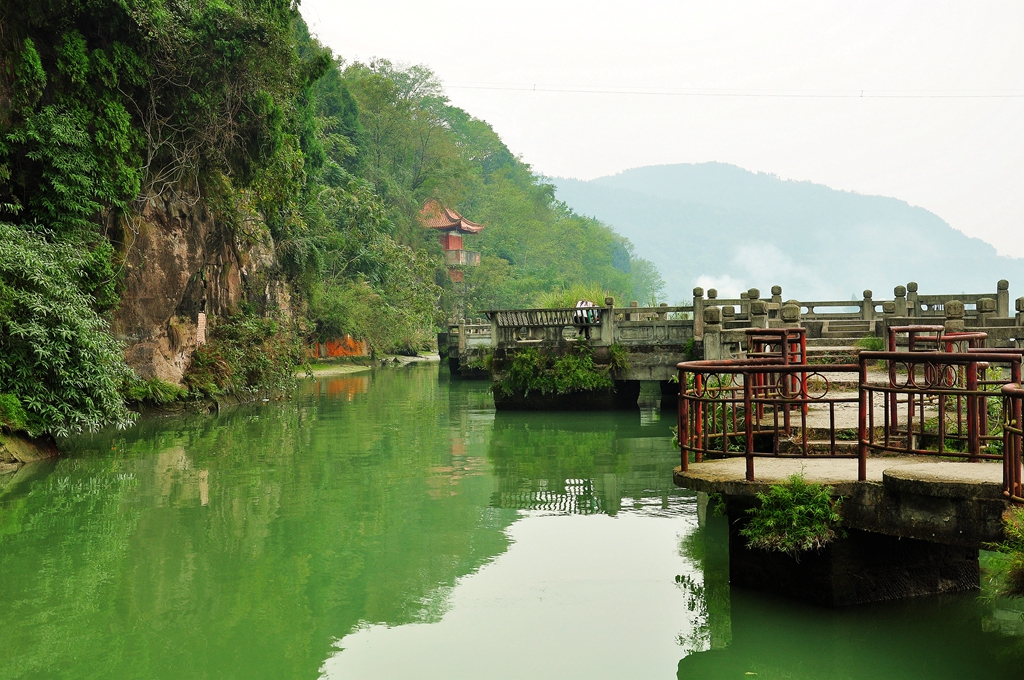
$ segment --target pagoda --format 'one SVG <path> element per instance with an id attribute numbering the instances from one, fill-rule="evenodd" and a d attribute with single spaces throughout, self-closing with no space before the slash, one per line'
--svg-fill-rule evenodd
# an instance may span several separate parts
<path id="1" fill-rule="evenodd" d="M 480 253 L 463 249 L 463 235 L 476 234 L 483 230 L 485 226 L 469 221 L 453 209 L 446 207 L 435 199 L 429 199 L 420 211 L 420 220 L 425 227 L 439 232 L 439 240 L 444 250 L 450 278 L 455 282 L 462 282 L 464 276 L 461 266 L 478 266 L 480 262 Z"/>

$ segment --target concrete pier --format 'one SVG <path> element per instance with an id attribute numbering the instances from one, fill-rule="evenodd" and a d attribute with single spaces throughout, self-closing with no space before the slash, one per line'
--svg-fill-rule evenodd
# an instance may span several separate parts
<path id="1" fill-rule="evenodd" d="M 691 464 L 687 473 L 675 468 L 675 483 L 700 492 L 721 494 L 726 506 L 730 529 L 730 580 L 733 584 L 833 606 L 977 589 L 979 585 L 978 551 L 985 543 L 1002 541 L 1002 519 L 1009 506 L 1002 494 L 1002 466 L 998 463 L 947 462 L 919 456 L 896 456 L 869 458 L 867 480 L 857 482 L 857 461 L 848 459 L 766 458 L 758 460 L 758 480 L 746 482 L 744 459 L 732 458 Z M 806 481 L 830 486 L 834 496 L 843 498 L 840 512 L 847 535 L 819 551 L 806 553 L 797 560 L 785 554 L 748 548 L 739 532 L 750 518 L 746 511 L 756 504 L 756 493 L 766 491 L 769 485 L 786 482 L 794 474 L 802 474 Z"/>

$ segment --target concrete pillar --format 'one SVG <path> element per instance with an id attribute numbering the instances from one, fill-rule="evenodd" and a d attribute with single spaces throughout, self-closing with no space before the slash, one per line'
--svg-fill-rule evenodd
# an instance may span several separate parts
<path id="1" fill-rule="evenodd" d="M 615 332 L 614 297 L 605 297 L 605 306 L 601 308 L 600 313 L 601 322 L 600 327 L 599 344 L 603 346 L 609 346 L 615 342 L 614 336 Z"/>
<path id="2" fill-rule="evenodd" d="M 945 319 L 944 327 L 946 332 L 956 332 L 963 331 L 965 326 L 964 321 L 964 303 L 958 300 L 951 300 L 944 303 Z"/>
<path id="3" fill-rule="evenodd" d="M 703 336 L 703 328 L 704 290 L 700 286 L 693 289 L 693 308 L 694 334 L 695 338 L 699 338 Z"/>
<path id="4" fill-rule="evenodd" d="M 873 320 L 875 315 L 874 304 L 872 297 L 873 294 L 871 290 L 863 290 L 863 299 L 861 307 L 862 320 Z"/>
<path id="5" fill-rule="evenodd" d="M 704 349 L 704 359 L 709 360 L 716 360 L 723 359 L 724 349 L 722 345 L 722 310 L 718 307 L 713 306 L 705 308 L 703 313 L 704 331 L 703 341 Z"/>
<path id="6" fill-rule="evenodd" d="M 907 291 L 908 316 L 913 317 L 919 317 L 921 314 L 920 305 L 918 297 L 918 284 L 915 282 L 909 282 L 906 287 Z"/>
<path id="7" fill-rule="evenodd" d="M 991 321 L 997 314 L 997 300 L 992 298 L 980 298 L 976 304 L 976 313 L 977 319 L 976 326 L 983 327 L 991 325 Z"/>
<path id="8" fill-rule="evenodd" d="M 801 308 L 798 304 L 789 303 L 782 305 L 780 312 L 780 317 L 784 327 L 799 327 L 801 320 Z"/>
<path id="9" fill-rule="evenodd" d="M 772 296 L 771 298 L 771 302 L 780 306 L 781 309 L 782 301 L 782 287 L 777 285 L 771 287 L 771 292 Z"/>
<path id="10" fill-rule="evenodd" d="M 751 327 L 758 328 L 768 328 L 768 306 L 766 302 L 760 299 L 752 298 L 749 302 L 749 317 Z"/>
<path id="11" fill-rule="evenodd" d="M 490 345 L 492 350 L 498 348 L 499 344 L 499 330 L 497 318 L 498 318 L 497 313 L 492 313 L 487 316 L 489 316 L 491 327 L 491 334 Z"/>
<path id="12" fill-rule="evenodd" d="M 997 282 L 996 311 L 996 316 L 1003 318 L 1009 317 L 1009 282 L 1006 280 L 1001 280 Z"/>
<path id="13" fill-rule="evenodd" d="M 894 289 L 894 316 L 903 317 L 907 316 L 907 289 L 903 286 L 896 286 Z"/>

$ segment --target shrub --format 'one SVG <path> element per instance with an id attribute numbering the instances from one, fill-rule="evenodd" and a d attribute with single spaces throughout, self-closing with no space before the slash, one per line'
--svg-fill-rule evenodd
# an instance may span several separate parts
<path id="1" fill-rule="evenodd" d="M 792 475 L 787 484 L 772 484 L 766 493 L 757 493 L 760 506 L 747 510 L 751 517 L 749 524 L 739 532 L 748 540 L 748 547 L 779 551 L 798 558 L 799 553 L 822 547 L 843 534 L 839 512 L 842 499 L 833 500 L 828 486 L 806 482 L 801 475 Z"/>
<path id="2" fill-rule="evenodd" d="M 546 308 L 559 309 L 574 308 L 579 301 L 587 301 L 599 306 L 603 306 L 605 297 L 609 295 L 599 284 L 578 284 L 567 288 L 559 289 L 538 295 L 534 303 L 540 308 Z"/>
<path id="3" fill-rule="evenodd" d="M 1003 555 L 1003 560 L 993 560 L 991 564 L 997 578 L 997 594 L 1005 597 L 1016 598 L 1024 597 L 1024 508 L 1014 507 L 1003 520 L 1004 538 L 1002 542 L 985 546 Z"/>
<path id="4" fill-rule="evenodd" d="M 302 348 L 295 330 L 273 318 L 262 318 L 250 313 L 239 313 L 217 324 L 211 332 L 208 342 L 195 350 L 191 363 L 183 378 L 184 385 L 196 393 L 212 397 L 227 393 L 269 393 L 286 391 L 294 385 L 294 369 L 303 361 Z"/>
<path id="5" fill-rule="evenodd" d="M 147 402 L 155 404 L 165 404 L 187 396 L 187 389 L 158 378 L 147 380 L 136 380 L 129 383 L 125 390 L 125 394 L 129 401 L 140 402 Z"/>
<path id="6" fill-rule="evenodd" d="M 611 371 L 618 373 L 628 371 L 630 367 L 627 351 L 625 347 L 617 342 L 609 346 L 610 359 L 609 366 Z"/>
<path id="7" fill-rule="evenodd" d="M 0 394 L 0 427 L 11 431 L 24 430 L 27 425 L 27 416 L 20 402 L 16 396 L 12 394 Z"/>
<path id="8" fill-rule="evenodd" d="M 32 436 L 46 434 L 61 436 L 95 430 L 107 425 L 126 426 L 135 419 L 122 400 L 120 388 L 132 374 L 123 359 L 122 347 L 110 334 L 108 324 L 93 308 L 94 299 L 81 290 L 82 277 L 91 264 L 89 250 L 73 242 L 49 242 L 43 235 L 0 222 L 0 393 L 16 394 L 25 415 L 24 429 Z"/>
<path id="9" fill-rule="evenodd" d="M 494 385 L 503 395 L 527 397 L 531 392 L 566 394 L 611 387 L 613 382 L 606 371 L 598 370 L 593 361 L 593 350 L 584 342 L 579 342 L 557 359 L 531 348 L 517 351 L 504 369 L 504 377 Z"/>

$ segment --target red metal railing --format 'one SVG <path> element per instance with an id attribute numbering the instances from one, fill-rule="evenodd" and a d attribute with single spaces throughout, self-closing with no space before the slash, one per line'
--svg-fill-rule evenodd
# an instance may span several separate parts
<path id="1" fill-rule="evenodd" d="M 970 461 L 1003 460 L 1005 493 L 1021 503 L 1021 450 L 1024 445 L 1020 414 L 1024 400 L 1021 378 L 1022 350 L 969 347 L 967 352 L 917 351 L 861 352 L 858 364 L 818 366 L 784 363 L 778 354 L 745 360 L 684 362 L 678 365 L 681 388 L 678 432 L 682 470 L 707 456 L 745 456 L 747 480 L 754 480 L 754 458 L 770 456 L 814 456 L 858 459 L 858 479 L 865 480 L 869 453 L 895 453 L 963 458 Z M 960 341 L 972 344 L 985 338 L 950 337 L 936 333 L 911 339 L 911 346 L 955 347 Z M 830 394 L 830 380 L 826 374 L 858 374 L 858 393 Z M 868 366 L 881 362 L 886 380 L 871 382 Z M 836 410 L 850 411 L 855 404 L 856 423 L 840 423 Z M 856 448 L 851 450 L 838 437 L 856 432 Z M 1000 413 L 990 413 L 989 403 L 1000 403 Z"/>
<path id="2" fill-rule="evenodd" d="M 1024 390 L 1019 383 L 1004 385 L 1000 390 L 1003 398 L 1003 409 L 1004 487 L 1004 493 L 1009 499 L 1017 502 L 1024 503 L 1024 488 L 1022 488 L 1022 448 L 1024 448 L 1024 423 L 1022 423 L 1022 407 L 1024 407 Z"/>
<path id="3" fill-rule="evenodd" d="M 754 480 L 754 458 L 822 455 L 841 458 L 857 458 L 856 450 L 846 451 L 837 439 L 837 406 L 844 403 L 858 404 L 857 395 L 831 396 L 828 377 L 804 364 L 784 365 L 776 357 L 738 360 L 685 362 L 678 365 L 681 390 L 679 405 L 679 440 L 682 470 L 688 469 L 691 454 L 698 463 L 707 455 L 746 457 L 746 479 Z M 856 374 L 860 367 L 854 364 L 828 365 L 828 373 Z M 828 437 L 824 440 L 811 439 L 811 435 Z M 853 433 L 855 426 L 852 422 L 848 429 Z"/>
<path id="4" fill-rule="evenodd" d="M 860 385 L 859 432 L 861 467 L 865 467 L 867 454 L 884 452 L 966 458 L 971 460 L 1002 459 L 1001 435 L 989 434 L 987 400 L 1003 383 L 1001 379 L 984 379 L 982 367 L 1006 366 L 1009 370 L 1007 382 L 1018 382 L 1022 356 L 995 350 L 971 352 L 861 352 L 860 357 Z M 868 364 L 878 360 L 888 367 L 888 381 L 882 385 L 868 382 Z"/>

